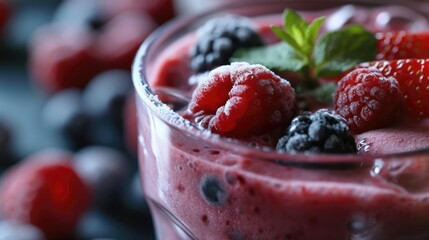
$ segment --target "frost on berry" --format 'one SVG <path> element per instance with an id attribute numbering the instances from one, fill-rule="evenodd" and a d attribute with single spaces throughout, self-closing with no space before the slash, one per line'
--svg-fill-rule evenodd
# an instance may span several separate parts
<path id="1" fill-rule="evenodd" d="M 266 133 L 280 127 L 287 126 L 292 116 L 295 104 L 295 92 L 288 81 L 279 77 L 262 65 L 253 65 L 245 63 L 234 63 L 232 64 L 219 67 L 211 71 L 206 78 L 202 79 L 194 92 L 188 109 L 194 117 L 197 123 L 213 132 L 229 136 L 247 136 Z"/>
<path id="2" fill-rule="evenodd" d="M 385 77 L 378 69 L 360 68 L 352 71 L 339 81 L 336 93 L 334 98 L 335 110 L 339 115 L 345 118 L 349 127 L 351 132 L 355 133 L 359 133 L 371 130 L 385 127 L 392 123 L 402 107 L 402 95 L 397 80 L 393 77 Z"/>

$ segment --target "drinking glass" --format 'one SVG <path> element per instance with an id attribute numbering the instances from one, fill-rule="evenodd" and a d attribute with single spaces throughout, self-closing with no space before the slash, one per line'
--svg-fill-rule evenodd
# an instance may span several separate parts
<path id="1" fill-rule="evenodd" d="M 423 30 L 428 26 L 425 12 L 428 4 L 420 1 L 400 1 L 278 0 L 274 1 L 244 1 L 209 10 L 195 15 L 178 18 L 155 31 L 142 45 L 136 56 L 133 68 L 133 79 L 136 91 L 139 138 L 139 161 L 144 191 L 150 206 L 157 238 L 170 240 L 183 239 L 220 240 L 224 239 L 243 240 L 247 239 L 318 240 L 368 239 L 393 240 L 429 239 L 429 149 L 403 153 L 383 154 L 300 154 L 279 153 L 265 148 L 253 148 L 236 141 L 203 131 L 174 111 L 187 104 L 187 98 L 174 90 L 161 92 L 151 87 L 157 72 L 157 66 L 166 54 L 171 54 L 171 46 L 187 36 L 208 19 L 226 14 L 234 14 L 250 17 L 258 21 L 278 19 L 285 8 L 291 8 L 305 13 L 313 17 L 322 14 L 335 12 L 337 18 L 330 18 L 327 22 L 332 28 L 355 21 L 359 22 L 371 28 L 392 29 L 406 27 L 410 30 Z M 177 79 L 171 79 L 171 83 L 181 84 L 180 77 L 187 69 L 176 70 L 172 63 L 170 70 L 178 72 Z M 371 147 L 359 142 L 358 148 Z M 391 13 L 392 6 L 397 6 L 398 11 Z"/>

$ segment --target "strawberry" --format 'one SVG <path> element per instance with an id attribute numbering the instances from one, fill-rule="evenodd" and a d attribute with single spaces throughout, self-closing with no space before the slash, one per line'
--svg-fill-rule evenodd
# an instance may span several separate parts
<path id="1" fill-rule="evenodd" d="M 429 117 L 429 59 L 401 59 L 403 60 L 381 61 L 376 61 L 359 64 L 357 68 L 363 67 L 366 68 L 373 67 L 379 69 L 385 77 L 393 77 L 398 81 L 401 92 L 402 92 L 405 108 L 411 116 L 418 118 Z"/>
<path id="2" fill-rule="evenodd" d="M 359 133 L 384 127 L 390 124 L 400 112 L 402 101 L 402 95 L 397 80 L 393 77 L 386 77 L 377 69 L 363 68 L 359 68 L 354 70 L 341 79 L 338 84 L 334 99 L 335 107 L 335 111 L 346 120 L 349 128 L 352 133 Z"/>
<path id="3" fill-rule="evenodd" d="M 193 94 L 188 110 L 197 123 L 213 132 L 228 136 L 241 137 L 249 136 L 253 134 L 263 134 L 281 127 L 286 127 L 289 123 L 292 117 L 295 104 L 295 93 L 289 82 L 279 77 L 262 65 L 253 65 L 245 63 L 234 63 L 230 65 L 225 65 L 214 69 L 204 78 L 199 83 Z"/>
<path id="4" fill-rule="evenodd" d="M 413 59 L 422 59 L 429 58 L 429 32 L 410 32 L 400 31 L 398 32 L 382 32 L 376 33 L 377 45 L 377 54 L 375 57 L 374 61 L 385 60 Z M 338 82 L 340 80 L 352 70 L 350 70 L 333 77 L 329 77 L 323 79 L 330 81 Z"/>
<path id="5" fill-rule="evenodd" d="M 376 60 L 387 60 L 402 59 L 417 58 L 421 59 L 425 58 L 429 58 L 429 32 L 410 32 L 401 31 L 397 32 L 381 32 L 376 34 L 377 42 L 377 51 Z"/>
<path id="6" fill-rule="evenodd" d="M 71 164 L 72 155 L 67 152 L 51 151 L 44 151 L 26 158 L 19 164 L 8 170 L 5 174 L 0 185 L 0 213 L 6 220 L 16 221 L 33 225 L 42 230 L 45 236 L 49 239 L 65 239 L 73 233 L 75 225 L 90 203 L 91 196 L 89 188 L 77 174 Z"/>

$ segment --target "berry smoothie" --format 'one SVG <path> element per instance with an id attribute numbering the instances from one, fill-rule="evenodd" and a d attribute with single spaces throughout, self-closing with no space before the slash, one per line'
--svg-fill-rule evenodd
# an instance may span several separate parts
<path id="1" fill-rule="evenodd" d="M 210 13 L 180 22 L 155 35 L 144 44 L 136 58 L 133 75 L 138 95 L 137 104 L 139 135 L 139 158 L 144 190 L 151 207 L 158 239 L 230 239 L 234 240 L 257 239 L 339 240 L 348 239 L 404 240 L 429 238 L 429 119 L 425 114 L 425 106 L 408 100 L 411 93 L 403 90 L 414 83 L 405 84 L 395 79 L 401 77 L 398 65 L 417 64 L 406 62 L 395 62 L 398 74 L 386 75 L 386 68 L 350 69 L 338 83 L 337 76 L 323 77 L 323 84 L 333 82 L 337 85 L 333 103 L 300 99 L 305 94 L 296 86 L 304 82 L 302 77 L 290 71 L 268 70 L 263 64 L 241 63 L 222 63 L 223 59 L 210 61 L 197 59 L 202 50 L 195 49 L 201 35 L 210 34 L 206 30 L 180 30 L 192 23 L 191 29 L 198 28 L 220 14 Z M 239 44 L 250 48 L 276 44 L 280 41 L 269 26 L 282 24 L 282 9 L 299 8 L 298 13 L 308 22 L 316 21 L 321 16 L 327 16 L 320 30 L 321 34 L 338 30 L 354 23 L 364 26 L 370 33 L 421 32 L 429 29 L 429 23 L 418 11 L 401 6 L 367 6 L 357 5 L 335 6 L 330 1 L 323 10 L 301 10 L 299 3 L 278 1 L 252 7 L 236 6 L 227 9 L 237 15 L 248 15 L 245 20 L 236 22 L 234 31 L 242 33 Z M 367 82 L 374 84 L 390 97 L 388 103 L 402 106 L 389 108 L 385 100 L 379 100 L 383 115 L 375 108 L 366 116 L 371 121 L 351 121 L 357 117 L 348 117 L 346 109 L 355 102 L 340 101 L 342 94 L 349 94 L 347 84 L 359 85 L 364 93 Z M 326 138 L 314 126 L 336 132 Z M 251 32 L 243 33 L 243 27 L 247 32 L 248 20 L 260 39 Z M 241 73 L 264 81 L 254 84 Z M 223 98 L 230 98 L 224 106 L 218 107 Z M 223 35 L 228 27 L 219 25 Z M 380 53 L 372 60 L 382 60 Z M 301 105 L 311 104 L 310 111 Z M 360 63 L 361 68 L 372 63 Z M 366 79 L 363 84 L 358 79 Z"/>

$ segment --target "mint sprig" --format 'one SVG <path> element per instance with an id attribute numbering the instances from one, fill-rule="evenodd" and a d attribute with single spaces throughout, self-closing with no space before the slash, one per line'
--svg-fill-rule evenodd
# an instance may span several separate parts
<path id="1" fill-rule="evenodd" d="M 352 25 L 341 30 L 325 34 L 316 45 L 314 54 L 315 68 L 315 72 L 316 76 L 332 77 L 348 70 L 360 63 L 366 61 L 374 60 L 377 49 L 377 41 L 373 33 L 371 33 L 361 26 L 357 25 Z"/>
<path id="2" fill-rule="evenodd" d="M 321 17 L 314 20 L 311 24 L 307 24 L 307 23 L 299 14 L 294 11 L 290 10 L 285 10 L 283 14 L 284 18 L 284 24 L 283 28 L 276 26 L 272 26 L 273 31 L 278 37 L 289 45 L 298 53 L 302 56 L 307 63 L 311 63 L 311 58 L 312 52 L 316 42 L 320 29 L 322 25 L 325 20 L 325 17 Z"/>
<path id="3" fill-rule="evenodd" d="M 355 25 L 351 25 L 339 30 L 320 34 L 321 29 L 326 17 L 317 18 L 310 23 L 308 23 L 296 12 L 287 8 L 283 13 L 283 19 L 284 23 L 282 27 L 272 26 L 272 31 L 283 41 L 279 43 L 256 48 L 240 49 L 233 54 L 231 61 L 243 61 L 256 64 L 261 64 L 275 71 L 290 71 L 298 73 L 304 78 L 302 89 L 314 89 L 319 86 L 318 79 L 322 77 L 332 77 L 340 74 L 352 68 L 362 62 L 373 60 L 375 57 L 377 49 L 377 41 L 374 34 L 368 31 L 361 26 Z"/>

